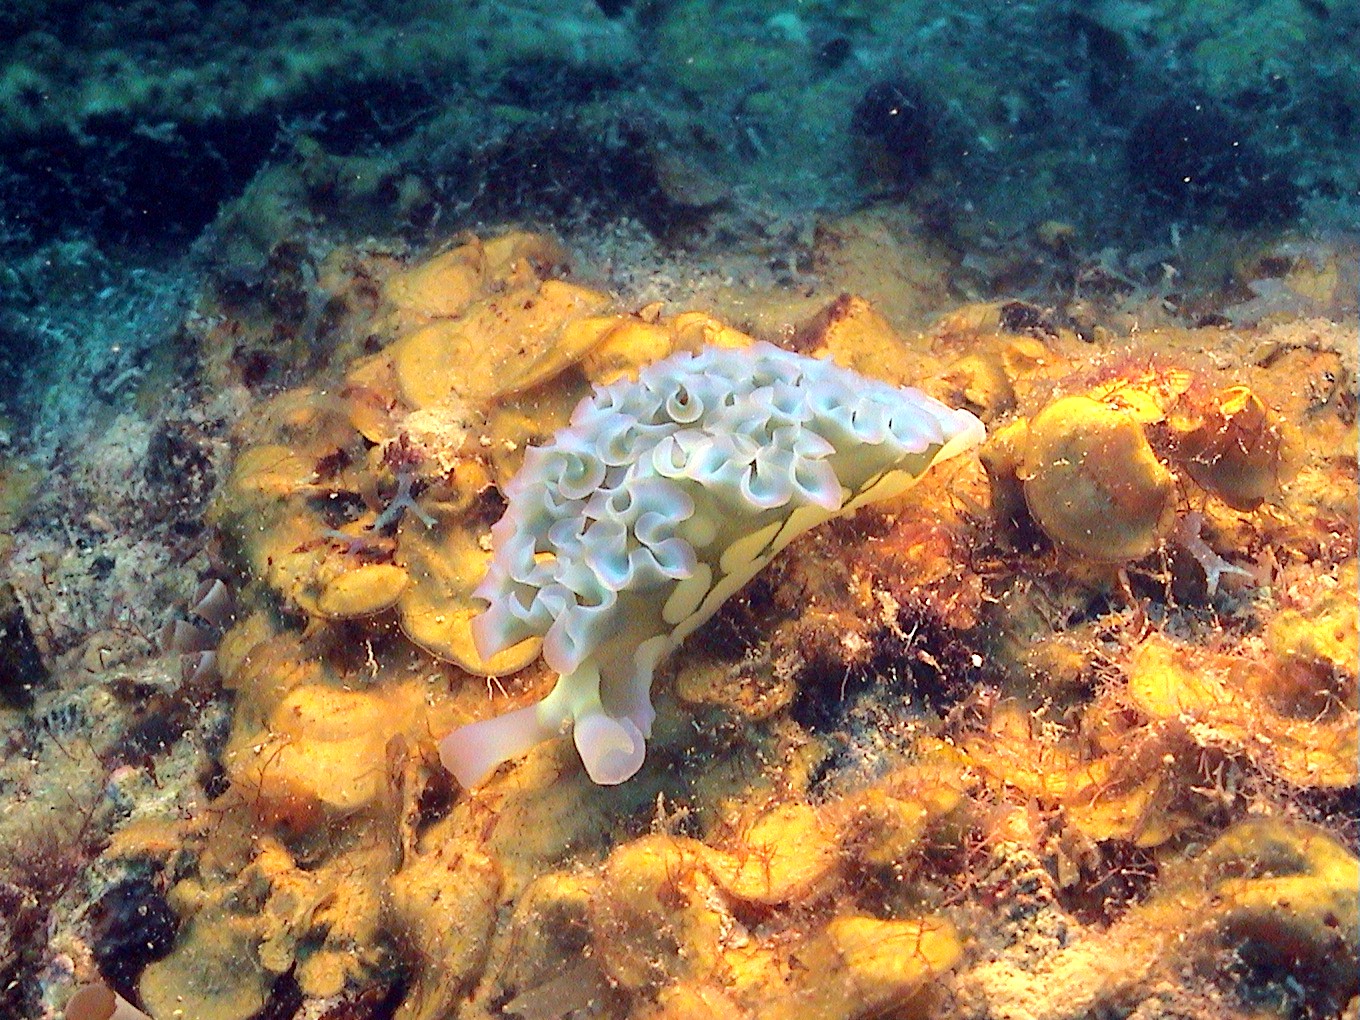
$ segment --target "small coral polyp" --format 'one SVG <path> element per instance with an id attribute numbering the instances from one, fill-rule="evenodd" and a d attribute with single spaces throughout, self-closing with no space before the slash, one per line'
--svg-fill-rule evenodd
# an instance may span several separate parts
<path id="1" fill-rule="evenodd" d="M 968 411 L 953 410 L 920 392 L 872 381 L 832 364 L 760 343 L 743 350 L 712 348 L 674 356 L 644 368 L 637 378 L 598 388 L 547 446 L 528 451 L 521 472 L 507 485 L 508 509 L 492 532 L 496 556 L 475 595 L 488 605 L 472 626 L 479 653 L 485 658 L 542 634 L 544 660 L 561 676 L 551 693 L 537 704 L 456 729 L 439 745 L 443 762 L 466 787 L 482 782 L 499 764 L 570 728 L 588 773 L 597 784 L 622 783 L 641 767 L 654 715 L 649 694 L 654 667 L 795 537 L 827 520 L 905 491 L 932 465 L 978 445 L 984 426 Z"/>

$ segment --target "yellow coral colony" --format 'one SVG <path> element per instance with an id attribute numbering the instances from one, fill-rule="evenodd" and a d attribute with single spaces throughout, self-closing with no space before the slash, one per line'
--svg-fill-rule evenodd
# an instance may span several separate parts
<path id="1" fill-rule="evenodd" d="M 542 634 L 544 658 L 560 677 L 551 694 L 536 705 L 458 729 L 441 742 L 441 759 L 466 787 L 482 781 L 499 763 L 571 727 L 587 771 L 597 783 L 619 783 L 638 771 L 654 716 L 649 693 L 654 666 L 799 534 L 827 520 L 905 491 L 931 464 L 970 449 L 983 439 L 983 425 L 967 411 L 954 411 L 916 390 L 894 388 L 764 343 L 741 351 L 706 348 L 696 355 L 682 354 L 644 368 L 637 379 L 602 388 L 580 405 L 550 445 L 529 450 L 520 472 L 506 489 L 510 507 L 492 532 L 497 554 L 475 594 L 490 604 L 473 625 L 478 651 L 487 658 Z"/>
<path id="2" fill-rule="evenodd" d="M 1171 511 L 1173 488 L 1171 475 L 1155 456 L 1137 421 L 1125 412 L 1085 396 L 1073 396 L 1054 401 L 1032 419 L 1018 475 L 1023 483 L 1026 502 L 1037 523 L 1058 543 L 1083 556 L 1097 560 L 1127 561 L 1142 557 L 1155 548 Z"/>
<path id="3" fill-rule="evenodd" d="M 516 673 L 541 652 L 563 679 L 539 705 L 459 728 L 440 744 L 443 759 L 465 785 L 475 785 L 501 762 L 571 726 L 589 772 L 598 782 L 620 782 L 637 771 L 653 717 L 648 695 L 653 667 L 793 538 L 820 522 L 905 491 L 930 465 L 980 443 L 981 422 L 917 392 L 865 379 L 831 363 L 758 344 L 704 316 L 688 312 L 667 321 L 604 315 L 605 296 L 540 274 L 558 255 L 546 242 L 522 234 L 457 249 L 388 281 L 387 327 L 400 334 L 381 354 L 354 363 L 338 393 L 297 390 L 276 399 L 259 420 L 265 439 L 240 457 L 219 520 L 239 537 L 251 571 L 308 614 L 333 621 L 393 612 L 416 644 L 479 675 Z M 511 503 L 493 534 L 494 558 L 479 540 L 482 493 L 496 479 Z M 566 421 L 584 376 L 602 387 Z M 511 371 L 504 368 L 507 352 L 485 343 L 490 335 L 516 338 Z"/>
<path id="4" fill-rule="evenodd" d="M 964 309 L 918 340 L 901 339 L 866 300 L 842 298 L 797 335 L 797 348 L 899 383 L 918 373 L 943 400 L 975 409 L 994 431 L 983 457 L 993 487 L 967 462 L 908 498 L 814 532 L 785 552 L 726 622 L 750 647 L 695 646 L 657 702 L 656 763 L 622 785 L 596 786 L 568 742 L 551 741 L 466 796 L 434 756 L 438 735 L 468 783 L 516 748 L 478 737 L 507 724 L 489 715 L 507 701 L 533 740 L 578 718 L 594 778 L 615 779 L 636 767 L 649 708 L 641 675 L 799 528 L 877 495 L 875 472 L 899 486 L 978 436 L 968 416 L 852 376 L 855 401 L 882 391 L 886 415 L 805 404 L 837 368 L 762 346 L 705 314 L 613 313 L 606 295 L 552 276 L 562 253 L 539 237 L 468 242 L 406 269 L 370 258 L 365 283 L 379 293 L 342 346 L 343 372 L 274 398 L 255 416 L 216 517 L 250 584 L 217 658 L 236 705 L 222 761 L 230 789 L 150 852 L 128 832 L 113 852 L 176 856 L 170 901 L 182 922 L 174 952 L 145 969 L 137 991 L 151 1015 L 243 1020 L 270 1006 L 282 977 L 311 1000 L 399 994 L 405 1020 L 584 1012 L 639 1020 L 926 1017 L 944 994 L 970 1016 L 1124 1010 L 1157 982 L 1176 987 L 1188 951 L 1203 972 L 1231 953 L 1265 967 L 1282 952 L 1320 978 L 1289 1000 L 1324 1006 L 1355 994 L 1354 856 L 1311 827 L 1280 821 L 1305 791 L 1315 805 L 1355 784 L 1354 460 L 1338 468 L 1323 451 L 1353 446 L 1354 419 L 1311 410 L 1308 378 L 1343 368 L 1314 342 L 1275 353 L 1296 390 L 1251 365 L 1257 338 L 1235 349 L 1199 330 L 1156 335 L 1170 367 L 1130 366 L 1120 350 L 1088 373 L 1091 346 L 1065 334 L 1040 339 L 1006 333 L 994 309 Z M 789 373 L 728 440 L 746 468 L 721 486 L 700 484 L 706 449 L 687 434 L 710 419 L 695 403 Z M 603 420 L 642 422 L 647 379 L 676 384 L 651 406 L 654 442 L 602 446 Z M 1126 576 L 1160 634 L 1107 607 L 1117 574 Z M 1199 571 L 1228 567 L 1276 586 L 1215 592 Z M 1218 390 L 1201 351 L 1212 342 L 1229 364 L 1249 366 Z M 825 445 L 776 431 L 804 407 Z M 855 685 L 871 685 L 873 719 L 856 717 Z"/>

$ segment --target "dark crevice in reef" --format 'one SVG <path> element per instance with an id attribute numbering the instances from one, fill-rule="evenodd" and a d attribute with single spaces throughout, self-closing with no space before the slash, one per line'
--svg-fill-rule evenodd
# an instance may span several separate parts
<path id="1" fill-rule="evenodd" d="M 809 658 L 799 674 L 791 711 L 794 720 L 811 732 L 822 736 L 830 752 L 820 763 L 813 778 L 813 788 L 820 788 L 846 769 L 854 771 L 876 757 L 867 746 L 878 742 L 881 735 L 892 731 L 896 723 L 926 714 L 941 718 L 986 682 L 975 651 L 958 633 L 925 613 L 907 609 L 900 615 L 896 629 L 884 629 L 870 636 L 874 646 L 867 661 L 852 661 L 820 651 Z"/>
<path id="2" fill-rule="evenodd" d="M 49 673 L 29 622 L 28 615 L 10 584 L 0 581 L 0 705 L 26 709 L 34 704 L 36 690 L 48 681 Z"/>
<path id="3" fill-rule="evenodd" d="M 554 121 L 541 121 L 512 130 L 506 137 L 425 169 L 441 182 L 445 204 L 459 210 L 458 220 L 470 224 L 525 220 L 540 226 L 572 221 L 614 222 L 624 218 L 637 221 L 657 238 L 674 241 L 703 222 L 711 209 L 675 200 L 666 193 L 656 158 L 657 147 L 647 128 L 620 120 L 607 132 L 568 116 Z"/>
<path id="4" fill-rule="evenodd" d="M 974 664 L 974 649 L 952 630 L 924 614 L 916 615 L 908 611 L 903 614 L 905 626 L 879 632 L 872 637 L 875 647 L 867 662 L 861 664 L 820 654 L 807 662 L 799 676 L 792 712 L 796 722 L 817 733 L 833 733 L 844 727 L 863 699 L 907 702 L 941 716 L 966 697 L 980 682 L 979 670 Z"/>
<path id="5" fill-rule="evenodd" d="M 152 123 L 124 114 L 89 118 L 79 123 L 0 137 L 0 211 L 6 236 L 38 243 L 79 232 L 106 246 L 138 248 L 184 245 L 214 221 L 222 204 L 235 197 L 269 160 L 288 150 L 292 140 L 305 133 L 334 155 L 354 155 L 403 140 L 437 109 L 433 100 L 444 83 L 425 77 L 385 79 L 379 89 L 361 81 L 321 86 L 287 103 L 233 115 L 171 119 Z"/>
<path id="6" fill-rule="evenodd" d="M 0 204 L 13 230 L 20 230 L 40 241 L 78 230 L 112 244 L 136 246 L 193 238 L 216 216 L 219 205 L 240 190 L 264 161 L 274 145 L 274 118 L 262 117 L 202 124 L 173 123 L 149 127 L 118 117 L 87 124 L 78 133 L 54 129 L 35 137 L 9 140 L 0 154 Z"/>
<path id="7" fill-rule="evenodd" d="M 713 659 L 736 662 L 763 644 L 778 625 L 782 614 L 775 602 L 775 591 L 781 563 L 777 560 L 764 571 L 754 577 L 720 608 L 716 615 L 690 639 L 691 645 Z"/>
<path id="8" fill-rule="evenodd" d="M 1351 786 L 1331 789 L 1324 788 L 1293 791 L 1292 795 L 1303 817 L 1332 831 L 1351 853 L 1360 855 L 1360 787 Z"/>
<path id="9" fill-rule="evenodd" d="M 1130 127 L 1125 144 L 1127 167 L 1133 187 L 1163 213 L 1199 220 L 1220 212 L 1231 226 L 1242 228 L 1284 223 L 1298 215 L 1301 195 L 1290 175 L 1291 165 L 1266 151 L 1247 120 L 1228 105 L 1191 91 L 1173 94 L 1145 111 Z"/>
<path id="10" fill-rule="evenodd" d="M 177 919 L 158 884 L 149 877 L 137 877 L 113 885 L 94 906 L 92 926 L 94 956 L 101 976 L 120 994 L 132 1001 L 137 1001 L 136 985 L 143 969 L 150 963 L 165 956 L 172 948 L 178 925 Z"/>
<path id="11" fill-rule="evenodd" d="M 304 995 L 291 968 L 275 980 L 271 987 L 263 1009 L 254 1016 L 253 1020 L 290 1020 L 303 1005 Z"/>

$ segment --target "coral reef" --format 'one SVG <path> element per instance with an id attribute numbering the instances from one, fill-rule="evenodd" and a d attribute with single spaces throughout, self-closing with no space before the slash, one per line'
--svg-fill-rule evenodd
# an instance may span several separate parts
<path id="1" fill-rule="evenodd" d="M 1164 327 L 1092 359 L 1090 343 L 1017 307 L 967 306 L 907 339 L 864 299 L 835 299 L 794 333 L 796 349 L 969 408 L 994 428 L 980 461 L 960 456 L 901 493 L 795 540 L 658 669 L 648 767 L 620 786 L 597 787 L 562 741 L 537 744 L 474 790 L 459 789 L 438 762 L 438 736 L 546 695 L 558 677 L 538 661 L 540 638 L 515 632 L 498 648 L 473 640 L 479 586 L 492 563 L 491 529 L 532 446 L 547 443 L 593 386 L 619 386 L 680 353 L 750 347 L 751 337 L 701 312 L 620 311 L 608 295 L 571 281 L 563 250 L 534 234 L 465 241 L 410 264 L 376 249 L 337 255 L 329 300 L 344 300 L 327 357 L 302 385 L 259 400 L 212 511 L 239 594 L 214 662 L 234 700 L 214 799 L 180 818 L 123 825 L 100 861 L 113 874 L 158 873 L 179 931 L 170 950 L 106 980 L 149 1013 L 238 1020 L 308 1001 L 319 1011 L 382 1009 L 406 1016 L 830 1017 L 1029 1014 L 1161 1006 L 1206 1016 L 1206 994 L 1235 1016 L 1263 1008 L 1336 1015 L 1355 994 L 1354 833 L 1343 820 L 1356 779 L 1355 463 L 1334 453 L 1354 441 L 1354 404 L 1322 385 L 1355 369 L 1337 326 Z M 195 650 L 227 610 L 221 592 L 201 597 L 177 641 Z M 207 367 L 229 381 L 242 362 L 229 357 Z"/>
<path id="2" fill-rule="evenodd" d="M 1357 918 L 1357 391 L 1359 7 L 1336 0 L 1175 3 L 892 0 L 588 0 L 575 4 L 16 0 L 0 6 L 0 1016 L 21 1020 L 321 1020 L 831 1018 L 1354 1020 L 1360 1004 Z M 657 639 L 647 706 L 606 706 L 637 727 L 622 784 L 597 786 L 568 739 L 497 746 L 457 782 L 438 747 L 534 715 L 561 679 L 566 601 L 529 608 L 573 538 L 557 521 L 499 577 L 534 479 L 584 397 L 622 393 L 695 357 L 732 365 L 786 360 L 843 379 L 864 396 L 911 387 L 986 424 L 987 442 L 924 473 L 912 488 L 807 529 L 774 557 L 739 542 L 720 589 L 667 577 L 674 606 L 638 597 L 593 648 Z M 534 625 L 498 629 L 477 615 L 510 590 Z M 750 515 L 695 501 L 723 541 L 749 530 Z M 808 456 L 808 434 L 777 437 Z"/>
<path id="3" fill-rule="evenodd" d="M 1106 930 L 1088 933 L 1056 952 L 1040 952 L 1038 960 L 1001 960 L 977 967 L 963 979 L 959 995 L 965 1015 L 988 1015 L 1022 1001 L 1031 1015 L 1067 1015 L 1105 1009 L 1205 1013 L 1220 1005 L 1235 976 L 1254 973 L 1258 999 L 1243 1007 L 1279 1010 L 1283 988 L 1293 980 L 1298 1007 L 1322 1015 L 1337 1015 L 1356 994 L 1353 976 L 1340 976 L 1356 958 L 1354 886 L 1358 860 L 1325 834 L 1301 823 L 1260 819 L 1238 822 L 1196 857 L 1168 870 L 1162 889 Z M 1172 976 L 1185 968 L 1216 976 L 1201 989 L 1189 987 Z"/>

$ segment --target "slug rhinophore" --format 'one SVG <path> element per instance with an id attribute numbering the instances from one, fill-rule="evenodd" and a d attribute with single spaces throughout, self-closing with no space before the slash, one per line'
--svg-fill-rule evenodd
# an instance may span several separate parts
<path id="1" fill-rule="evenodd" d="M 494 559 L 475 595 L 488 606 L 473 622 L 474 641 L 484 658 L 535 635 L 543 635 L 543 657 L 560 676 L 550 695 L 534 705 L 458 728 L 440 741 L 441 760 L 465 788 L 482 782 L 502 762 L 570 729 L 586 769 L 596 784 L 622 783 L 641 768 L 654 715 L 649 692 L 655 666 L 796 536 L 835 516 L 905 491 L 932 465 L 976 446 L 984 437 L 982 422 L 966 411 L 952 409 L 914 389 L 893 387 L 819 360 L 760 343 L 741 349 L 711 348 L 673 356 L 642 369 L 637 379 L 596 388 L 547 446 L 528 449 L 521 469 L 505 489 L 509 507 L 493 529 Z"/>

